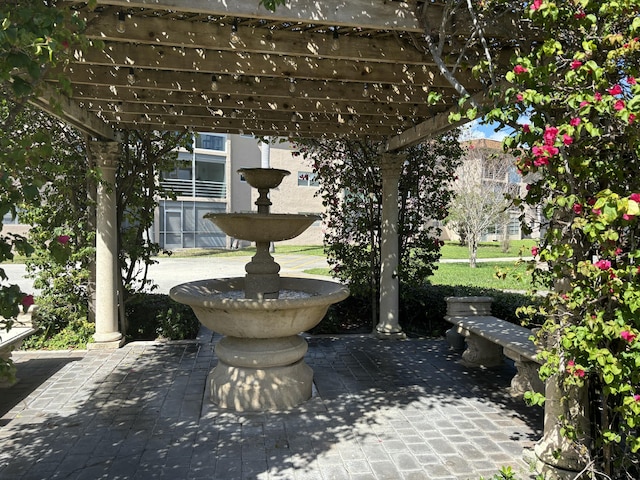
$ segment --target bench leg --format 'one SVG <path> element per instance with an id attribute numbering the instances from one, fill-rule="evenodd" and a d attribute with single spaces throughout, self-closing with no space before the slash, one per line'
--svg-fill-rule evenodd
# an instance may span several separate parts
<path id="1" fill-rule="evenodd" d="M 0 379 L 0 388 L 8 388 L 14 385 L 17 381 L 15 374 L 16 374 L 16 366 L 10 361 L 12 352 L 16 347 L 13 345 L 9 345 L 5 347 L 0 349 L 0 359 L 10 363 L 8 369 L 5 373 Z"/>
<path id="2" fill-rule="evenodd" d="M 488 340 L 473 334 L 467 331 L 468 336 L 466 337 L 467 345 L 467 349 L 463 352 L 461 361 L 465 366 L 478 367 L 482 366 L 487 367 L 494 367 L 502 364 L 503 358 L 502 347 Z"/>
<path id="3" fill-rule="evenodd" d="M 515 361 L 517 372 L 511 382 L 511 386 L 510 393 L 512 397 L 523 397 L 524 393 L 528 391 L 544 394 L 544 385 L 539 376 L 539 366 L 536 362 L 528 361 L 523 359 Z"/>

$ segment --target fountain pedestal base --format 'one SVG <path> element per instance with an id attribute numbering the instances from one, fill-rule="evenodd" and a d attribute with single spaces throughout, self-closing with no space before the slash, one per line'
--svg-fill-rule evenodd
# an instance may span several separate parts
<path id="1" fill-rule="evenodd" d="M 273 338 L 240 338 L 229 336 L 225 337 L 217 344 L 215 352 L 219 359 L 218 365 L 211 371 L 207 383 L 212 401 L 221 407 L 241 411 L 283 410 L 293 407 L 311 398 L 313 371 L 303 360 L 308 347 L 307 342 L 297 334 L 292 336 Z"/>
<path id="2" fill-rule="evenodd" d="M 302 359 L 291 365 L 275 367 L 262 368 L 238 367 L 229 365 L 220 359 L 218 365 L 210 372 L 207 382 L 211 400 L 220 407 L 234 410 L 238 412 L 256 412 L 270 410 L 285 410 L 296 406 L 311 398 L 313 371 Z"/>

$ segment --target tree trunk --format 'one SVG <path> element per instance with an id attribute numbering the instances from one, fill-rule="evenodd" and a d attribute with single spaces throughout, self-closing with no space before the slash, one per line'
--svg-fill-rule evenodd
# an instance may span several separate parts
<path id="1" fill-rule="evenodd" d="M 469 264 L 470 268 L 476 268 L 477 264 L 477 260 L 478 240 L 476 234 L 468 235 L 469 258 Z"/>

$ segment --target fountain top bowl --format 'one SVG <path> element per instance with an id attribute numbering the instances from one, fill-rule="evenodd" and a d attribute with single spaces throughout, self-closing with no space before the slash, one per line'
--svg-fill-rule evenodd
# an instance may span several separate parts
<path id="1" fill-rule="evenodd" d="M 278 187 L 282 181 L 284 177 L 290 174 L 288 170 L 269 168 L 243 168 L 236 171 L 240 174 L 243 175 L 247 183 L 252 187 L 260 190 L 267 189 L 272 189 Z"/>

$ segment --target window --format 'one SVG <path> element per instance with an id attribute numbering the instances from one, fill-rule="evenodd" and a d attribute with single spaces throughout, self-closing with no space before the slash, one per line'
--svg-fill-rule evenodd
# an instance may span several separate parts
<path id="1" fill-rule="evenodd" d="M 315 187 L 319 186 L 319 181 L 318 181 L 315 173 L 311 172 L 306 172 L 298 171 L 298 186 L 311 186 Z"/>
<path id="2" fill-rule="evenodd" d="M 197 148 L 217 151 L 224 152 L 225 150 L 226 136 L 222 135 L 206 134 L 196 134 L 195 148 Z"/>

